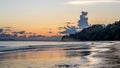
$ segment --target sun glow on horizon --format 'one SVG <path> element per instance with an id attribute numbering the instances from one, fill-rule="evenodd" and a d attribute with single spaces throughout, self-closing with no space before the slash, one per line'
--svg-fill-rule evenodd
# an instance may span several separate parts
<path id="1" fill-rule="evenodd" d="M 42 35 L 50 36 L 57 35 L 59 32 L 58 28 L 66 26 L 65 22 L 70 22 L 74 23 L 73 26 L 77 26 L 78 23 L 77 23 L 81 14 L 81 11 L 85 11 L 88 12 L 88 23 L 91 24 L 105 24 L 114 23 L 114 22 L 119 20 L 120 16 L 120 1 L 118 0 L 51 0 L 53 1 L 47 0 L 0 0 L 0 28 L 5 27 L 12 27 L 14 30 L 19 31 L 24 30 L 28 32 L 31 32 L 36 33 Z"/>

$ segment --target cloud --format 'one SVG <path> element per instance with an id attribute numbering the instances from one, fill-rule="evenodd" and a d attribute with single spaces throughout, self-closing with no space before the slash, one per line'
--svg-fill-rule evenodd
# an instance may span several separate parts
<path id="1" fill-rule="evenodd" d="M 67 25 L 66 27 L 59 27 L 65 30 L 61 32 L 58 33 L 63 34 L 75 34 L 77 32 L 77 28 L 75 26 L 71 26 Z"/>
<path id="2" fill-rule="evenodd" d="M 72 0 L 74 1 L 69 1 L 64 4 L 73 5 L 84 5 L 88 4 L 101 3 L 120 3 L 120 1 L 116 0 L 98 0 L 100 1 L 96 0 Z"/>

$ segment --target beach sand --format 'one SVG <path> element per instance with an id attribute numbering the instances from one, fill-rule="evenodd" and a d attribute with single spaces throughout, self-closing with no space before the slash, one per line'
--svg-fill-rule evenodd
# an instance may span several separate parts
<path id="1" fill-rule="evenodd" d="M 93 55 L 93 57 L 98 58 L 102 58 L 102 60 L 103 58 L 102 63 L 95 65 L 96 66 L 92 65 L 96 68 L 120 68 L 120 43 L 116 43 L 112 45 L 111 44 L 110 50 L 102 52 L 96 53 L 98 54 Z"/>
<path id="2" fill-rule="evenodd" d="M 21 50 L 14 52 L 1 53 L 0 56 L 0 68 L 120 68 L 120 43 L 118 42 L 109 42 L 109 45 L 101 45 L 97 46 L 97 44 L 93 42 L 90 47 L 90 49 L 88 48 L 89 49 L 84 48 L 82 51 L 81 48 L 78 46 L 71 46 L 59 48 L 54 47 L 50 48 L 50 46 L 48 49 L 44 48 L 40 50 L 39 48 L 35 49 Z"/>

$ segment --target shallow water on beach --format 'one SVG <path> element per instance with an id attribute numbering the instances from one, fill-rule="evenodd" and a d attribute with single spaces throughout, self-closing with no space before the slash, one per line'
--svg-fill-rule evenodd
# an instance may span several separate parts
<path id="1" fill-rule="evenodd" d="M 116 57 L 116 55 L 112 55 L 113 56 L 109 58 L 106 52 L 107 52 L 111 51 L 111 55 L 112 53 L 111 48 L 116 42 L 42 42 L 36 41 L 38 42 L 32 41 L 28 41 L 24 42 L 20 41 L 12 41 L 10 42 L 0 42 L 0 68 L 114 68 L 114 66 L 119 67 L 119 63 L 116 62 L 118 61 L 113 61 Z M 118 56 L 116 60 L 119 60 Z M 112 60 L 112 63 L 109 62 L 111 62 Z M 115 65 L 110 65 L 113 64 Z"/>

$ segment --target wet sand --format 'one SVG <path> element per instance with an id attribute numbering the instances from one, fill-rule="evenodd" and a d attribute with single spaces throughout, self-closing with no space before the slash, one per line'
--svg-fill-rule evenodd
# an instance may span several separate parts
<path id="1" fill-rule="evenodd" d="M 116 43 L 114 44 L 110 47 L 110 50 L 104 52 L 100 52 L 95 55 L 93 55 L 93 57 L 100 58 L 104 59 L 101 61 L 103 62 L 95 66 L 97 68 L 120 68 L 120 43 Z"/>
<path id="2" fill-rule="evenodd" d="M 83 45 L 83 47 L 80 45 L 74 45 L 58 46 L 42 46 L 42 49 L 41 46 L 30 46 L 26 48 L 15 49 L 15 51 L 13 50 L 9 50 L 4 53 L 0 53 L 0 68 L 120 68 L 120 43 L 112 42 L 108 42 L 104 44 L 104 42 L 98 43 L 94 42 L 90 42 L 92 43 L 88 45 L 90 46 Z"/>

